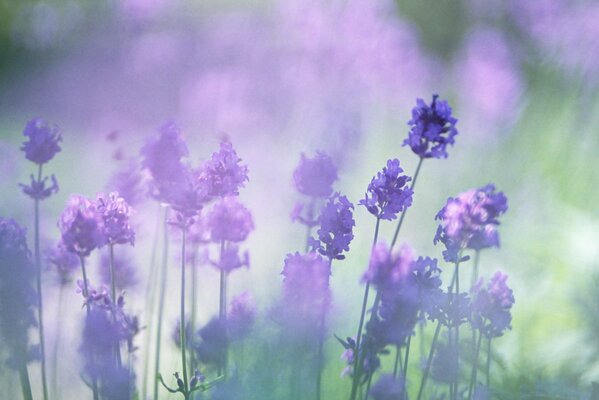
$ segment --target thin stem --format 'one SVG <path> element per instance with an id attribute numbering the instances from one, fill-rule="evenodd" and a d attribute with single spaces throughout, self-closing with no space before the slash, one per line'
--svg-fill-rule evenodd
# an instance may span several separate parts
<path id="1" fill-rule="evenodd" d="M 182 370 L 185 394 L 188 390 L 187 359 L 186 358 L 186 341 L 185 332 L 186 330 L 185 315 L 185 256 L 186 228 L 182 228 L 182 232 L 181 269 L 181 276 L 180 321 L 180 332 L 181 352 Z"/>
<path id="2" fill-rule="evenodd" d="M 403 367 L 403 371 L 404 381 L 403 379 L 404 393 L 406 390 L 406 385 L 408 366 L 408 359 L 409 361 L 410 349 L 412 336 L 411 333 L 407 340 L 405 357 Z"/>
<path id="3" fill-rule="evenodd" d="M 38 317 L 39 329 L 40 351 L 43 398 L 44 400 L 48 400 L 48 396 L 45 349 L 44 325 L 43 316 L 43 306 L 42 283 L 41 275 L 42 275 L 41 257 L 40 246 L 40 222 L 39 199 L 35 198 L 34 203 L 35 207 L 34 220 L 35 226 L 34 225 L 35 232 L 34 245 L 36 268 L 37 297 L 38 303 Z M 42 164 L 39 164 L 37 181 L 41 183 L 42 173 Z"/>
<path id="4" fill-rule="evenodd" d="M 487 350 L 487 354 L 486 375 L 486 383 L 487 389 L 490 393 L 490 376 L 491 356 L 491 338 L 488 338 Z"/>
<path id="5" fill-rule="evenodd" d="M 219 302 L 219 318 L 223 327 L 225 326 L 227 315 L 227 297 L 226 290 L 227 273 L 222 267 L 220 270 L 220 279 Z M 225 337 L 224 354 L 222 364 L 218 366 L 218 374 L 226 375 L 227 366 L 228 346 L 227 342 Z M 224 240 L 221 240 L 220 253 L 221 261 L 222 259 L 226 244 Z"/>
<path id="6" fill-rule="evenodd" d="M 197 300 L 198 293 L 197 292 L 197 264 L 196 266 L 197 258 L 196 256 L 198 249 L 196 244 L 192 249 L 191 282 L 191 324 L 190 322 L 191 327 L 190 331 L 193 336 L 189 339 L 192 346 L 193 346 L 195 335 L 196 330 Z M 190 355 L 190 370 L 192 371 L 196 364 L 195 357 L 195 353 L 193 350 Z"/>
<path id="7" fill-rule="evenodd" d="M 476 250 L 475 253 L 474 257 L 473 268 L 470 287 L 473 287 L 476 283 L 478 279 L 479 273 L 479 272 L 480 250 Z"/>
<path id="8" fill-rule="evenodd" d="M 86 300 L 85 304 L 86 308 L 86 315 L 89 316 L 90 312 L 90 305 L 88 301 L 88 283 L 85 265 L 85 261 L 84 257 L 80 255 L 80 263 L 82 271 L 83 281 L 83 293 Z M 93 400 L 99 400 L 99 396 L 97 379 L 94 377 L 92 377 L 92 384 Z M 93 363 L 94 356 L 91 352 L 90 357 Z"/>
<path id="9" fill-rule="evenodd" d="M 27 364 L 24 362 L 20 362 L 19 370 L 19 374 L 21 385 L 22 392 L 24 400 L 33 400 L 29 376 L 27 368 Z"/>
<path id="10" fill-rule="evenodd" d="M 164 235 L 162 267 L 160 283 L 158 321 L 157 325 L 155 349 L 154 381 L 153 399 L 158 400 L 158 386 L 159 380 L 158 380 L 160 364 L 161 344 L 161 340 L 163 316 L 164 311 L 165 295 L 168 273 L 167 275 L 168 253 L 169 248 L 168 243 L 168 207 L 165 211 L 164 220 Z"/>
<path id="11" fill-rule="evenodd" d="M 149 373 L 151 340 L 152 336 L 153 322 L 155 301 L 154 300 L 154 293 L 156 289 L 157 282 L 156 278 L 157 272 L 155 265 L 158 243 L 160 224 L 162 220 L 161 206 L 159 205 L 154 233 L 150 264 L 148 283 L 146 289 L 145 302 L 147 309 L 146 315 L 148 316 L 144 354 L 143 382 L 142 385 L 142 395 L 141 399 L 147 399 L 147 386 Z"/>
<path id="12" fill-rule="evenodd" d="M 58 355 L 60 350 L 61 344 L 61 320 L 60 316 L 62 315 L 63 297 L 64 287 L 62 283 L 61 283 L 58 290 L 59 290 L 57 302 L 56 321 L 55 329 L 56 333 L 56 337 L 52 357 L 52 393 L 55 398 L 60 398 L 59 394 L 59 386 L 57 385 L 58 379 Z"/>
<path id="13" fill-rule="evenodd" d="M 437 342 L 439 334 L 441 327 L 441 321 L 439 321 L 436 327 L 428 357 L 426 366 L 421 382 L 417 398 L 417 400 L 420 400 L 424 391 L 425 385 L 429 375 Z"/>
<path id="14" fill-rule="evenodd" d="M 392 250 L 397 241 L 399 233 L 405 217 L 407 210 L 407 206 L 402 212 L 391 243 L 390 248 Z M 420 157 L 419 161 L 412 180 L 410 186 L 410 190 L 413 190 L 415 185 L 422 165 L 424 158 Z"/>
<path id="15" fill-rule="evenodd" d="M 399 368 L 402 368 L 402 375 L 403 373 L 403 365 L 401 353 L 401 349 L 399 345 L 396 345 L 396 354 L 393 371 L 393 377 L 397 379 L 398 373 Z"/>
<path id="16" fill-rule="evenodd" d="M 459 322 L 455 327 L 455 342 L 456 360 L 456 364 L 457 372 L 456 370 L 457 378 L 454 384 L 454 398 L 458 398 L 457 397 L 459 382 L 459 362 L 460 344 L 459 335 L 460 331 Z M 459 301 L 460 288 L 459 271 L 459 262 L 455 262 L 455 276 L 456 292 L 457 300 Z"/>
<path id="17" fill-rule="evenodd" d="M 112 313 L 113 317 L 113 321 L 116 322 L 116 309 L 117 305 L 116 290 L 116 281 L 114 259 L 114 244 L 111 243 L 109 246 L 110 254 L 110 268 L 111 290 L 111 296 L 113 304 L 113 308 Z M 118 338 L 115 343 L 115 355 L 117 367 L 121 367 L 122 363 L 120 351 L 120 346 Z"/>
<path id="18" fill-rule="evenodd" d="M 325 308 L 323 303 L 321 316 L 320 327 L 320 333 L 318 337 L 317 356 L 317 367 L 316 390 L 316 399 L 320 400 L 321 398 L 322 373 L 324 360 L 323 355 L 324 340 L 325 332 Z M 331 270 L 333 259 L 329 257 L 329 262 L 328 267 L 329 271 Z"/>
<path id="19" fill-rule="evenodd" d="M 473 365 L 467 399 L 469 400 L 472 398 L 473 390 L 474 386 L 476 385 L 478 366 L 478 358 L 479 356 L 482 339 L 482 330 L 479 334 L 479 336 L 478 341 L 476 345 L 476 351 L 473 360 Z"/>

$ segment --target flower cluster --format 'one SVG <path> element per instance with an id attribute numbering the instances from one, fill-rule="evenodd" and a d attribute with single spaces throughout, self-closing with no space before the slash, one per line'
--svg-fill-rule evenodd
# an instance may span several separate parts
<path id="1" fill-rule="evenodd" d="M 295 170 L 293 174 L 293 179 L 296 189 L 301 193 L 307 196 L 325 198 L 331 195 L 333 183 L 337 180 L 337 169 L 330 156 L 321 151 L 317 151 L 314 157 L 310 158 L 302 154 L 299 165 Z"/>
<path id="2" fill-rule="evenodd" d="M 130 219 L 132 212 L 126 201 L 116 192 L 112 192 L 107 195 L 100 192 L 96 197 L 95 206 L 97 212 L 102 221 L 101 227 L 106 243 L 109 245 L 130 243 L 132 245 L 134 244 L 135 234 L 130 224 Z"/>
<path id="3" fill-rule="evenodd" d="M 502 336 L 505 331 L 511 328 L 511 309 L 515 301 L 512 290 L 507 285 L 507 275 L 498 271 L 490 279 L 486 287 L 482 278 L 477 282 L 471 290 L 472 302 L 472 314 L 471 318 L 473 326 L 480 330 L 486 337 L 490 338 Z"/>
<path id="4" fill-rule="evenodd" d="M 387 245 L 383 242 L 379 242 L 372 250 L 369 266 L 362 278 L 363 281 L 368 282 L 373 285 L 379 290 L 391 289 L 407 276 L 410 271 L 411 265 L 414 259 L 414 253 L 411 247 L 404 245 L 398 253 L 392 253 Z"/>
<path id="5" fill-rule="evenodd" d="M 234 197 L 226 197 L 215 203 L 207 217 L 207 225 L 210 232 L 210 237 L 213 242 L 227 241 L 234 242 L 240 242 L 245 240 L 254 228 L 254 225 L 251 213 L 241 202 Z"/>
<path id="6" fill-rule="evenodd" d="M 378 218 L 386 220 L 392 220 L 396 218 L 398 213 L 403 211 L 411 205 L 413 192 L 407 185 L 412 179 L 405 175 L 401 175 L 403 170 L 398 159 L 387 160 L 386 166 L 374 177 L 369 185 L 364 199 L 360 201 L 360 204 L 365 206 L 369 212 Z"/>
<path id="7" fill-rule="evenodd" d="M 210 159 L 205 162 L 200 168 L 199 179 L 205 187 L 208 195 L 212 197 L 218 197 L 235 196 L 239 194 L 239 189 L 244 186 L 246 181 L 248 181 L 248 167 L 242 164 L 231 142 L 227 140 L 221 141 L 219 151 L 213 153 Z"/>
<path id="8" fill-rule="evenodd" d="M 441 220 L 434 239 L 435 244 L 441 242 L 447 247 L 443 254 L 446 261 L 457 262 L 459 253 L 465 248 L 480 250 L 489 247 L 499 247 L 499 236 L 497 229 L 499 222 L 498 218 L 507 210 L 507 199 L 502 192 L 497 192 L 494 185 L 490 184 L 478 189 L 472 189 L 460 194 L 455 198 L 449 198 L 446 204 L 437 214 L 436 219 Z"/>
<path id="9" fill-rule="evenodd" d="M 346 256 L 341 253 L 349 251 L 349 245 L 353 238 L 353 228 L 355 224 L 353 217 L 353 204 L 345 197 L 336 192 L 328 201 L 323 208 L 319 219 L 318 240 L 312 238 L 311 243 L 312 247 L 321 254 L 331 259 L 343 260 Z"/>
<path id="10" fill-rule="evenodd" d="M 95 249 L 101 247 L 105 244 L 105 237 L 102 231 L 101 221 L 98 217 L 95 205 L 88 198 L 78 195 L 71 195 L 64 210 L 61 215 L 58 222 L 58 226 L 62 236 L 62 241 L 67 250 L 78 255 L 80 257 L 86 257 Z"/>
<path id="11" fill-rule="evenodd" d="M 34 118 L 27 123 L 22 135 L 27 136 L 27 141 L 23 143 L 21 148 L 25 153 L 25 157 L 30 161 L 36 164 L 41 165 L 50 161 L 61 149 L 59 143 L 62 139 L 60 129 L 56 126 L 50 126 L 43 118 Z"/>
<path id="12" fill-rule="evenodd" d="M 412 151 L 422 158 L 446 158 L 448 155 L 446 149 L 447 145 L 453 145 L 455 141 L 455 137 L 458 133 L 456 127 L 457 119 L 452 116 L 452 110 L 446 101 L 439 100 L 437 95 L 433 95 L 432 101 L 430 105 L 426 104 L 422 99 L 417 99 L 417 106 L 412 109 L 412 118 L 408 123 L 411 127 L 408 138 L 404 141 L 403 145 L 409 145 Z"/>
<path id="13" fill-rule="evenodd" d="M 52 175 L 48 178 L 49 177 L 44 177 L 39 180 L 32 175 L 31 174 L 30 179 L 30 185 L 24 184 L 19 184 L 21 187 L 23 192 L 32 199 L 43 200 L 58 192 L 59 188 L 58 183 L 54 175 Z M 49 185 L 47 184 L 49 179 Z"/>

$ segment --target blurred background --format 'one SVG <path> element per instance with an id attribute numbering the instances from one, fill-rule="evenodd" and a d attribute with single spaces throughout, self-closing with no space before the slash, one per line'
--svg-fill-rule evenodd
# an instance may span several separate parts
<path id="1" fill-rule="evenodd" d="M 323 149 L 333 155 L 341 172 L 336 188 L 357 204 L 372 176 L 391 158 L 399 158 L 407 174 L 413 174 L 418 158 L 401 145 L 408 132 L 407 121 L 418 96 L 428 102 L 435 92 L 452 105 L 460 133 L 448 159 L 425 161 L 400 240 L 411 244 L 419 254 L 441 257 L 441 249 L 431 243 L 437 226 L 434 217 L 449 196 L 492 182 L 509 197 L 509 209 L 500 226 L 501 248 L 484 252 L 480 270 L 487 276 L 498 269 L 508 272 L 515 296 L 513 330 L 495 343 L 499 357 L 497 379 L 504 388 L 517 388 L 524 398 L 584 398 L 599 375 L 599 156 L 599 5 L 598 1 L 537 0 L 424 0 L 266 1 L 116 0 L 100 2 L 67 0 L 0 0 L 0 216 L 14 218 L 32 230 L 32 207 L 17 187 L 34 171 L 19 149 L 26 121 L 39 115 L 63 129 L 63 150 L 45 170 L 57 176 L 61 191 L 43 204 L 43 235 L 50 244 L 59 237 L 55 222 L 70 192 L 90 195 L 110 188 L 111 178 L 138 157 L 140 147 L 165 120 L 174 119 L 181 125 L 195 161 L 208 157 L 223 136 L 230 138 L 250 170 L 250 180 L 240 197 L 254 213 L 256 230 L 249 238 L 252 266 L 232 275 L 232 292 L 252 291 L 264 316 L 282 289 L 280 273 L 285 254 L 303 248 L 304 228 L 290 222 L 290 211 L 298 197 L 290 179 L 301 153 Z M 362 207 L 357 207 L 355 237 L 347 260 L 333 264 L 334 307 L 332 329 L 343 337 L 352 334 L 363 292 L 359 280 L 366 264 L 375 219 Z M 59 323 L 71 336 L 64 351 L 63 398 L 75 398 L 84 388 L 78 377 L 79 299 L 73 288 L 67 294 L 69 308 L 53 318 L 52 290 L 47 290 L 49 336 Z M 141 314 L 156 210 L 155 203 L 144 201 L 138 208 L 139 237 L 132 252 L 139 284 L 129 290 L 129 306 Z M 328 366 L 324 398 L 332 398 L 349 383 L 339 380 L 341 347 L 331 339 L 327 344 Z M 201 319 L 206 322 L 216 309 L 217 274 L 209 267 L 203 267 Z M 176 321 L 177 282 L 170 282 L 173 293 L 167 305 L 168 336 Z M 11 375 L 2 373 L 0 398 L 12 398 Z M 163 361 L 165 372 L 176 369 L 175 351 Z M 384 224 L 382 237 L 389 241 L 395 224 Z"/>

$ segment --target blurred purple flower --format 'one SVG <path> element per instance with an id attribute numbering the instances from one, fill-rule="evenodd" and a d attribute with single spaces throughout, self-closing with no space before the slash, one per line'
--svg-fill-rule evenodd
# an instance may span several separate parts
<path id="1" fill-rule="evenodd" d="M 312 202 L 306 205 L 298 201 L 294 206 L 290 215 L 293 222 L 298 222 L 306 226 L 311 228 L 318 225 L 319 222 L 315 210 L 314 211 L 315 206 Z"/>
<path id="2" fill-rule="evenodd" d="M 404 385 L 400 379 L 394 377 L 393 374 L 383 374 L 379 379 L 372 387 L 369 393 L 373 400 L 394 400 L 403 398 L 403 389 Z"/>
<path id="3" fill-rule="evenodd" d="M 252 230 L 254 229 L 254 225 L 251 213 L 247 208 L 234 197 L 226 197 L 215 203 L 207 216 L 207 224 L 210 230 L 210 235 L 213 242 L 227 241 L 238 242 L 244 241 Z"/>
<path id="4" fill-rule="evenodd" d="M 39 165 L 45 164 L 53 158 L 61 150 L 59 143 L 62 139 L 60 129 L 56 126 L 50 126 L 46 121 L 41 118 L 34 118 L 28 122 L 22 134 L 27 137 L 28 141 L 24 142 L 21 148 L 25 153 L 27 159 Z"/>
<path id="5" fill-rule="evenodd" d="M 172 333 L 171 338 L 176 347 L 179 348 L 181 347 L 181 320 L 179 319 L 176 323 L 175 328 Z M 185 329 L 186 347 L 192 347 L 193 339 L 193 333 L 191 329 L 191 322 L 188 318 L 185 323 Z"/>
<path id="6" fill-rule="evenodd" d="M 125 244 L 129 243 L 133 246 L 135 239 L 135 233 L 130 224 L 130 219 L 132 211 L 126 201 L 116 192 L 112 192 L 107 195 L 103 193 L 98 193 L 96 198 L 95 207 L 102 221 L 102 232 L 105 238 L 105 243 L 109 245 L 121 244 Z"/>
<path id="7" fill-rule="evenodd" d="M 345 258 L 344 251 L 349 251 L 349 245 L 354 237 L 353 232 L 353 228 L 355 224 L 353 217 L 353 205 L 347 198 L 335 192 L 323 208 L 319 220 L 320 227 L 317 232 L 318 236 L 318 240 L 311 238 L 311 244 L 314 250 L 331 259 L 336 259 L 341 260 Z"/>
<path id="8" fill-rule="evenodd" d="M 133 159 L 128 161 L 125 165 L 114 173 L 106 187 L 108 192 L 118 192 L 121 197 L 130 205 L 133 206 L 138 204 L 143 200 L 146 195 L 145 181 L 138 163 Z"/>
<path id="9" fill-rule="evenodd" d="M 403 145 L 409 145 L 414 153 L 423 158 L 446 158 L 448 155 L 446 149 L 447 145 L 453 145 L 455 141 L 454 139 L 458 132 L 456 128 L 457 119 L 452 116 L 452 110 L 446 101 L 442 100 L 438 100 L 439 95 L 434 94 L 430 105 L 427 105 L 421 98 L 417 99 L 417 105 L 412 111 L 412 118 L 408 123 L 411 127 L 408 138 L 404 141 Z"/>
<path id="10" fill-rule="evenodd" d="M 229 336 L 232 340 L 241 340 L 249 334 L 254 324 L 256 313 L 256 306 L 252 295 L 248 292 L 244 292 L 231 299 L 227 319 L 227 328 Z"/>
<path id="11" fill-rule="evenodd" d="M 412 179 L 405 175 L 401 175 L 403 170 L 398 159 L 387 160 L 387 165 L 372 179 L 368 187 L 365 197 L 359 204 L 365 206 L 369 212 L 378 218 L 386 220 L 392 220 L 396 219 L 398 213 L 408 208 L 412 203 L 412 199 L 413 191 L 406 185 Z"/>
<path id="12" fill-rule="evenodd" d="M 337 169 L 333 161 L 329 155 L 321 151 L 317 151 L 314 157 L 308 158 L 302 152 L 300 162 L 293 174 L 293 179 L 295 187 L 302 194 L 313 197 L 327 197 L 331 195 L 333 189 L 332 186 L 337 179 Z"/>
<path id="13" fill-rule="evenodd" d="M 114 253 L 114 268 L 116 289 L 120 291 L 133 288 L 139 281 L 136 263 L 135 265 L 133 253 L 122 250 Z M 101 281 L 105 284 L 110 284 L 111 280 L 110 263 L 110 258 L 108 252 L 103 252 L 101 256 L 100 267 L 100 271 Z"/>
<path id="14" fill-rule="evenodd" d="M 48 177 L 44 177 L 38 180 L 32 174 L 30 177 L 31 182 L 30 185 L 22 184 L 18 184 L 21 186 L 23 193 L 32 198 L 32 199 L 43 200 L 49 197 L 53 194 L 58 192 L 59 188 L 57 181 L 53 173 L 50 177 L 51 184 L 48 186 L 46 186 L 46 182 L 48 181 Z"/>
<path id="15" fill-rule="evenodd" d="M 466 248 L 478 250 L 490 247 L 499 247 L 499 236 L 497 229 L 499 222 L 498 218 L 507 211 L 507 199 L 502 192 L 497 192 L 494 185 L 490 184 L 478 189 L 472 189 L 460 194 L 455 198 L 449 198 L 446 204 L 439 212 L 435 218 L 441 221 L 434 239 L 435 244 L 440 241 L 445 245 L 446 249 L 443 253 L 446 261 L 456 262 L 461 251 Z"/>
<path id="16" fill-rule="evenodd" d="M 440 321 L 444 326 L 451 327 L 457 327 L 469 320 L 471 312 L 471 301 L 467 293 L 462 292 L 458 294 L 454 293 L 440 292 L 433 292 L 430 300 L 431 302 L 431 306 L 429 312 L 429 319 Z"/>
<path id="17" fill-rule="evenodd" d="M 102 232 L 102 222 L 98 215 L 94 204 L 88 199 L 79 195 L 71 195 L 64 210 L 59 218 L 58 226 L 62 236 L 62 240 L 67 250 L 72 252 L 81 257 L 87 257 L 95 248 L 102 247 L 105 243 L 105 237 Z"/>
<path id="18" fill-rule="evenodd" d="M 195 345 L 195 349 L 197 353 L 199 362 L 206 364 L 222 365 L 226 353 L 227 343 L 226 322 L 219 318 L 212 318 L 208 323 L 197 332 L 197 340 Z"/>
<path id="19" fill-rule="evenodd" d="M 240 254 L 239 246 L 234 243 L 228 243 L 220 254 L 220 257 L 218 261 L 211 261 L 211 264 L 218 269 L 229 273 L 234 270 L 245 266 L 249 269 L 250 262 L 249 257 L 249 253 L 246 251 Z"/>
<path id="20" fill-rule="evenodd" d="M 456 382 L 459 377 L 459 365 L 457 348 L 452 344 L 439 343 L 435 352 L 431 372 L 431 378 L 439 382 L 450 384 Z"/>
<path id="21" fill-rule="evenodd" d="M 507 285 L 507 275 L 498 271 L 492 277 L 485 288 L 483 285 L 484 281 L 481 277 L 471 290 L 472 300 L 472 316 L 471 318 L 473 326 L 481 331 L 485 336 L 489 338 L 502 336 L 507 329 L 511 329 L 511 309 L 515 301 L 512 290 Z"/>
<path id="22" fill-rule="evenodd" d="M 74 273 L 79 269 L 80 265 L 79 258 L 72 252 L 67 250 L 66 247 L 60 240 L 56 245 L 48 249 L 46 253 L 46 256 L 49 262 L 55 267 L 58 277 L 60 285 L 64 286 L 72 281 Z"/>
<path id="23" fill-rule="evenodd" d="M 414 260 L 414 251 L 410 246 L 406 245 L 402 246 L 399 252 L 392 254 L 388 246 L 383 242 L 379 242 L 372 251 L 368 269 L 364 274 L 362 278 L 363 282 L 368 282 L 372 284 L 379 290 L 384 290 L 395 286 L 410 273 L 410 267 Z"/>
<path id="24" fill-rule="evenodd" d="M 248 181 L 248 167 L 242 164 L 231 142 L 227 140 L 221 141 L 219 151 L 213 153 L 210 159 L 203 163 L 200 169 L 199 179 L 206 188 L 207 195 L 213 197 L 220 197 L 235 196 L 239 194 L 239 189 L 244 186 L 246 181 Z"/>

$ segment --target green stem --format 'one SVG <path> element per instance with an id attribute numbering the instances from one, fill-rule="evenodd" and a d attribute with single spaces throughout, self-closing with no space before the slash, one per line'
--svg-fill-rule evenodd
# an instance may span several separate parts
<path id="1" fill-rule="evenodd" d="M 85 265 L 85 261 L 84 257 L 80 255 L 80 262 L 82 271 L 83 281 L 83 293 L 86 300 L 86 315 L 89 316 L 90 312 L 90 305 L 88 301 L 88 283 Z M 97 379 L 94 377 L 92 377 L 92 384 L 93 400 L 99 400 L 99 396 Z M 92 352 L 91 357 L 93 363 L 94 355 Z"/>
<path id="2" fill-rule="evenodd" d="M 153 399 L 158 400 L 158 386 L 159 380 L 158 380 L 160 364 L 161 346 L 162 325 L 163 319 L 166 286 L 168 274 L 167 275 L 168 253 L 169 248 L 168 241 L 168 207 L 165 211 L 164 220 L 164 229 L 163 256 L 161 269 L 160 290 L 159 294 L 158 315 L 157 329 L 156 333 L 155 352 L 154 377 Z"/>
<path id="3" fill-rule="evenodd" d="M 398 238 L 399 233 L 405 217 L 407 210 L 407 206 L 402 212 L 397 226 L 390 246 L 390 250 L 392 250 L 396 243 Z M 417 180 L 424 158 L 420 157 L 419 161 L 412 180 L 411 182 L 410 189 L 413 190 Z"/>
<path id="4" fill-rule="evenodd" d="M 23 398 L 25 400 L 33 400 L 29 376 L 27 368 L 27 364 L 23 361 L 19 367 L 19 375 L 20 379 Z"/>
<path id="5" fill-rule="evenodd" d="M 197 257 L 196 257 L 198 249 L 196 244 L 192 250 L 191 280 L 191 321 L 190 323 L 191 327 L 190 332 L 192 333 L 192 337 L 188 340 L 192 346 L 194 342 L 196 329 L 197 301 L 197 280 L 198 280 L 196 267 Z M 193 350 L 190 355 L 190 371 L 194 370 L 196 363 L 195 354 Z"/>
<path id="6" fill-rule="evenodd" d="M 52 356 L 52 393 L 55 398 L 60 398 L 59 393 L 59 388 L 57 384 L 58 380 L 58 355 L 60 350 L 61 344 L 61 320 L 63 301 L 63 297 L 64 287 L 62 283 L 61 283 L 58 290 L 59 290 L 57 304 L 56 323 L 55 327 L 56 335 L 55 343 Z"/>
<path id="7" fill-rule="evenodd" d="M 158 205 L 158 210 L 156 224 L 154 232 L 153 242 L 150 263 L 148 283 L 147 284 L 145 297 L 146 313 L 148 319 L 146 331 L 146 336 L 144 354 L 144 359 L 142 391 L 142 395 L 141 399 L 147 399 L 147 390 L 150 362 L 149 363 L 153 323 L 155 301 L 154 300 L 154 292 L 156 291 L 157 279 L 156 280 L 157 270 L 155 267 L 156 256 L 157 252 L 160 223 L 162 221 L 161 210 L 162 206 Z"/>
<path id="8" fill-rule="evenodd" d="M 472 398 L 473 390 L 474 386 L 476 385 L 478 366 L 478 358 L 479 356 L 482 339 L 482 330 L 479 334 L 479 336 L 478 341 L 476 345 L 476 351 L 473 360 L 473 365 L 467 399 L 469 400 Z"/>
<path id="9" fill-rule="evenodd" d="M 470 287 L 473 287 L 476 283 L 478 279 L 479 273 L 479 272 L 480 250 L 476 250 L 475 253 L 474 257 L 473 268 Z"/>
<path id="10" fill-rule="evenodd" d="M 404 381 L 403 379 L 404 393 L 406 390 L 407 373 L 408 369 L 408 363 L 410 352 L 411 342 L 412 336 L 411 333 L 407 340 L 405 357 L 403 367 L 403 373 Z"/>
<path id="11" fill-rule="evenodd" d="M 115 323 L 117 318 L 116 313 L 117 302 L 116 293 L 116 281 L 114 259 L 114 244 L 111 243 L 109 246 L 110 254 L 110 268 L 111 290 L 111 296 L 113 304 L 113 308 L 112 312 L 113 320 Z M 122 361 L 120 351 L 120 345 L 118 339 L 115 343 L 115 355 L 117 367 L 122 367 Z"/>
<path id="12" fill-rule="evenodd" d="M 182 370 L 185 393 L 187 393 L 189 388 L 188 383 L 186 349 L 186 340 L 185 333 L 186 329 L 185 316 L 185 269 L 185 256 L 186 228 L 182 228 L 181 272 L 181 276 L 180 319 L 180 331 L 181 353 Z"/>
<path id="13" fill-rule="evenodd" d="M 227 273 L 222 267 L 220 270 L 220 279 L 219 302 L 219 318 L 223 326 L 225 326 L 227 317 L 227 292 L 226 294 L 227 286 Z M 223 358 L 222 363 L 218 368 L 218 374 L 226 376 L 227 369 L 228 347 L 227 341 L 225 342 L 225 346 Z M 221 240 L 220 253 L 221 261 L 225 248 L 226 244 L 224 240 Z"/>
<path id="14" fill-rule="evenodd" d="M 456 364 L 457 372 L 456 370 L 457 378 L 455 383 L 454 381 L 454 398 L 458 399 L 457 398 L 459 382 L 459 361 L 460 345 L 459 334 L 460 332 L 459 321 L 455 328 L 455 342 L 456 360 Z M 455 262 L 455 276 L 456 292 L 457 300 L 459 301 L 460 288 L 459 273 L 459 262 Z"/>
<path id="15" fill-rule="evenodd" d="M 34 228 L 35 230 L 34 245 L 36 268 L 37 297 L 38 303 L 38 316 L 39 330 L 40 350 L 43 399 L 48 400 L 47 375 L 46 371 L 45 342 L 44 331 L 43 308 L 42 281 L 41 277 L 42 271 L 40 245 L 40 222 L 39 199 L 34 199 L 35 209 L 35 224 Z M 39 164 L 38 169 L 38 182 L 40 182 L 42 177 L 42 164 Z"/>
<path id="16" fill-rule="evenodd" d="M 441 327 L 441 321 L 439 321 L 436 327 L 428 357 L 426 366 L 421 382 L 417 398 L 417 400 L 421 399 L 424 391 L 425 385 L 429 375 L 437 342 L 439 334 Z"/>
<path id="17" fill-rule="evenodd" d="M 401 349 L 399 345 L 396 345 L 396 354 L 393 371 L 393 378 L 397 378 L 399 370 L 403 365 L 401 353 Z M 403 375 L 403 370 L 402 373 Z"/>
<path id="18" fill-rule="evenodd" d="M 316 391 L 316 399 L 320 400 L 321 398 L 322 373 L 324 360 L 323 356 L 323 352 L 325 332 L 325 314 L 324 310 L 325 308 L 323 304 L 320 324 L 320 330 L 318 338 L 317 353 L 317 368 Z M 329 261 L 328 268 L 330 272 L 331 270 L 333 259 L 329 257 Z"/>
<path id="19" fill-rule="evenodd" d="M 487 389 L 490 394 L 490 376 L 491 356 L 491 338 L 488 338 L 487 350 L 487 354 L 486 375 L 486 383 Z"/>

